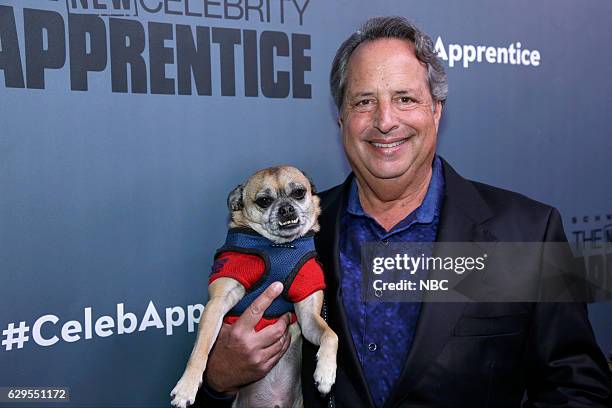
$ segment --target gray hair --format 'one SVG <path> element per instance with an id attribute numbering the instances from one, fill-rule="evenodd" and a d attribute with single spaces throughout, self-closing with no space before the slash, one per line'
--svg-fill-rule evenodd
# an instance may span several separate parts
<path id="1" fill-rule="evenodd" d="M 416 58 L 427 66 L 427 77 L 430 93 L 434 102 L 440 101 L 443 105 L 446 101 L 448 90 L 448 83 L 444 68 L 437 55 L 430 37 L 404 18 L 396 16 L 389 17 L 374 17 L 367 20 L 358 31 L 354 33 L 341 45 L 336 54 L 333 62 L 330 77 L 331 93 L 339 112 L 342 108 L 346 87 L 348 62 L 352 54 L 361 43 L 383 38 L 395 38 L 407 40 L 414 43 Z"/>

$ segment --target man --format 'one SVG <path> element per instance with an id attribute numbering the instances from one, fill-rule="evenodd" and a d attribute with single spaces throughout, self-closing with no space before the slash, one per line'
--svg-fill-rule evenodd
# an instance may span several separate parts
<path id="1" fill-rule="evenodd" d="M 518 407 L 522 402 L 529 407 L 610 407 L 610 380 L 604 357 L 595 342 L 584 303 L 494 303 L 364 302 L 360 295 L 360 247 L 367 242 L 511 242 L 567 242 L 557 210 L 517 194 L 463 179 L 435 153 L 438 128 L 447 91 L 446 77 L 428 36 L 400 17 L 373 18 L 342 44 L 335 57 L 331 75 L 332 94 L 336 103 L 345 151 L 353 172 L 342 185 L 321 194 L 323 211 L 317 249 L 325 270 L 328 287 L 325 314 L 340 340 L 336 383 L 330 396 L 320 397 L 312 381 L 316 360 L 316 347 L 304 341 L 302 382 L 305 407 L 397 407 Z M 279 323 L 277 338 L 243 340 L 236 346 L 239 336 L 224 327 L 213 351 L 206 374 L 205 398 L 222 397 L 214 391 L 229 392 L 267 372 L 256 368 L 271 365 L 282 351 L 284 323 Z M 270 292 L 247 318 L 251 318 L 275 296 Z M 260 365 L 244 363 L 250 353 L 259 353 Z M 228 364 L 242 364 L 232 377 L 227 372 Z M 257 341 L 260 346 L 248 348 L 247 341 Z M 277 353 L 262 354 L 272 346 Z M 239 334 L 253 335 L 247 328 Z"/>

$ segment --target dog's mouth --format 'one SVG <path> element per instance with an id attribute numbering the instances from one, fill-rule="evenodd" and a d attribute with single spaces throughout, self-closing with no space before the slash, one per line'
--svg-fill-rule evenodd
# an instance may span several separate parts
<path id="1" fill-rule="evenodd" d="M 295 218 L 283 221 L 278 221 L 278 225 L 280 229 L 284 230 L 288 230 L 296 228 L 299 226 L 299 217 L 295 217 Z"/>

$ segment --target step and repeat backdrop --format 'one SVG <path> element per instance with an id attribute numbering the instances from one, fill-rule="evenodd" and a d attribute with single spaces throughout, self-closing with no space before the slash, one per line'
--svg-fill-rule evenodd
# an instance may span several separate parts
<path id="1" fill-rule="evenodd" d="M 328 85 L 329 68 L 338 45 L 371 15 L 406 15 L 431 36 L 448 72 L 450 89 L 440 133 L 439 152 L 464 176 L 519 192 L 559 208 L 569 241 L 589 249 L 585 260 L 590 276 L 608 288 L 612 279 L 612 133 L 610 129 L 612 4 L 604 0 L 585 2 L 566 0 L 488 2 L 484 1 L 245 0 L 0 0 L 0 331 L 0 386 L 69 388 L 70 407 L 168 407 L 170 391 L 181 375 L 195 338 L 198 319 L 207 298 L 207 280 L 214 251 L 224 241 L 227 222 L 226 198 L 229 191 L 255 169 L 277 164 L 293 164 L 310 173 L 320 191 L 341 182 L 348 174 Z M 612 353 L 612 303 L 600 301 L 589 306 L 597 340 L 606 354 Z"/>

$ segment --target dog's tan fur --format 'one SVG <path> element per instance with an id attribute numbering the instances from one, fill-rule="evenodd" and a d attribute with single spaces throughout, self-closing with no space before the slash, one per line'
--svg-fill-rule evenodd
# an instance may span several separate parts
<path id="1" fill-rule="evenodd" d="M 231 219 L 229 227 L 248 227 L 253 229 L 267 238 L 278 243 L 283 243 L 295 239 L 296 237 L 287 238 L 270 235 L 270 233 L 263 228 L 261 221 L 261 214 L 254 205 L 249 205 L 255 201 L 258 193 L 268 188 L 273 192 L 283 192 L 287 193 L 287 189 L 290 183 L 299 183 L 307 188 L 307 202 L 311 204 L 309 205 L 307 221 L 297 235 L 301 236 L 311 230 L 317 232 L 319 231 L 318 217 L 320 214 L 319 198 L 314 194 L 311 181 L 297 168 L 289 166 L 278 166 L 260 170 L 251 176 L 244 184 L 242 191 L 242 197 L 243 207 L 235 210 L 231 210 Z"/>
<path id="2" fill-rule="evenodd" d="M 230 227 L 249 227 L 277 243 L 289 242 L 312 230 L 319 231 L 317 219 L 320 213 L 319 199 L 314 193 L 311 181 L 298 169 L 288 166 L 279 166 L 261 170 L 251 176 L 246 182 L 231 193 L 228 200 L 231 216 Z M 309 342 L 320 346 L 314 378 L 321 394 L 327 394 L 335 381 L 338 340 L 337 336 L 320 316 L 324 293 L 320 290 L 294 305 L 298 321 L 290 326 L 291 346 L 265 378 L 240 389 L 232 407 L 278 407 L 297 408 L 303 406 L 302 400 L 300 375 L 301 357 L 301 333 Z M 173 406 L 183 408 L 194 402 L 197 391 L 200 386 L 210 351 L 219 333 L 224 315 L 235 306 L 245 294 L 245 288 L 233 278 L 221 277 L 209 284 L 209 299 L 201 318 L 196 342 L 183 375 L 171 393 Z M 300 218 L 304 218 L 294 236 L 275 236 L 268 226 L 270 220 L 265 220 L 265 213 L 254 204 L 258 195 L 265 191 L 278 196 L 288 195 L 293 185 L 302 185 L 307 191 L 300 209 Z"/>

